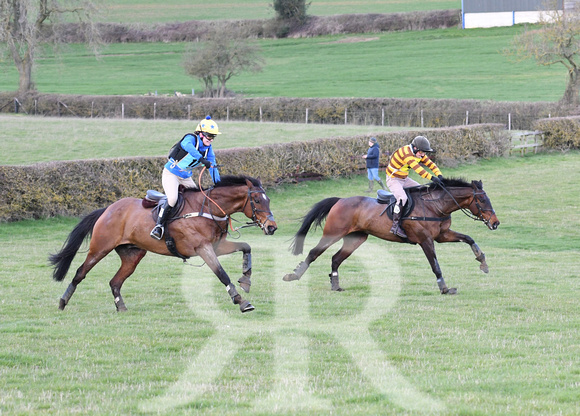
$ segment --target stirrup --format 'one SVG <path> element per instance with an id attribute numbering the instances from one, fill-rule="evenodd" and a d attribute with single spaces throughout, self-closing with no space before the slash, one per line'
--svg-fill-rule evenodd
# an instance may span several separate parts
<path id="1" fill-rule="evenodd" d="M 397 225 L 392 227 L 390 231 L 392 233 L 401 238 L 408 238 L 406 234 L 402 228 L 398 223 Z"/>
<path id="2" fill-rule="evenodd" d="M 162 236 L 163 238 L 164 231 L 164 227 L 158 224 L 159 225 L 156 225 L 152 231 L 151 230 L 150 236 L 157 240 L 161 240 Z"/>

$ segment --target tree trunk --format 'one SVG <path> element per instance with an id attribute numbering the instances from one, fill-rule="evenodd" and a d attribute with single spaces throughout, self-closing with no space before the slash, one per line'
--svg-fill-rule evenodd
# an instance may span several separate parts
<path id="1" fill-rule="evenodd" d="M 32 63 L 28 60 L 24 60 L 22 64 L 18 67 L 19 73 L 19 92 L 26 92 L 34 90 L 34 84 L 32 81 Z"/>
<path id="2" fill-rule="evenodd" d="M 580 104 L 579 96 L 580 78 L 580 69 L 574 68 L 569 71 L 569 76 L 565 92 L 560 102 L 567 104 L 576 105 Z"/>
<path id="3" fill-rule="evenodd" d="M 32 69 L 34 57 L 30 48 L 28 48 L 23 52 L 23 56 L 20 55 L 17 45 L 13 44 L 10 44 L 10 48 L 12 56 L 16 66 L 19 73 L 19 92 L 26 92 L 30 91 L 34 89 L 34 85 L 32 81 Z"/>

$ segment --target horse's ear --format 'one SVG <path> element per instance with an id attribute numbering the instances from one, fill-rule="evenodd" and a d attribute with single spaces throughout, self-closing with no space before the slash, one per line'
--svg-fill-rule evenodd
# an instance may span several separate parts
<path id="1" fill-rule="evenodd" d="M 481 180 L 476 180 L 478 181 L 472 181 L 473 186 L 478 189 L 482 190 L 483 189 L 483 185 Z"/>
<path id="2" fill-rule="evenodd" d="M 253 188 L 254 186 L 252 182 L 247 178 L 245 180 L 246 184 L 248 187 L 249 188 Z"/>

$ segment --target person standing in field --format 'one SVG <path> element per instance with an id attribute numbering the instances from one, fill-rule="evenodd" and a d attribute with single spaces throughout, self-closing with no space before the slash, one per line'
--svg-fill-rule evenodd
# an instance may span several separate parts
<path id="1" fill-rule="evenodd" d="M 389 189 L 394 195 L 396 202 L 393 213 L 393 223 L 390 232 L 402 238 L 408 238 L 401 224 L 402 209 L 407 202 L 406 188 L 415 186 L 419 186 L 419 183 L 409 177 L 409 169 L 412 169 L 421 177 L 432 181 L 437 184 L 441 184 L 443 177 L 441 171 L 437 166 L 426 154 L 434 151 L 430 145 L 428 139 L 423 136 L 416 136 L 410 144 L 403 146 L 393 153 L 386 171 L 386 182 Z M 433 172 L 432 174 L 425 170 L 421 164 Z"/>
<path id="2" fill-rule="evenodd" d="M 366 155 L 361 156 L 366 160 L 367 173 L 369 182 L 369 186 L 366 192 L 372 192 L 373 190 L 374 181 L 377 181 L 382 188 L 385 189 L 385 186 L 379 176 L 379 168 L 380 148 L 376 138 L 372 136 L 368 143 L 369 148 Z"/>
<path id="3" fill-rule="evenodd" d="M 162 175 L 162 185 L 167 198 L 164 204 L 159 211 L 157 222 L 150 234 L 153 238 L 160 240 L 164 233 L 164 227 L 172 209 L 177 202 L 179 185 L 189 188 L 199 188 L 202 184 L 196 185 L 192 178 L 194 169 L 203 165 L 208 169 L 214 183 L 220 182 L 220 176 L 216 164 L 215 154 L 212 147 L 212 143 L 216 136 L 220 134 L 217 123 L 208 116 L 199 122 L 194 133 L 188 133 L 172 147 L 169 153 L 168 160 L 164 167 Z"/>

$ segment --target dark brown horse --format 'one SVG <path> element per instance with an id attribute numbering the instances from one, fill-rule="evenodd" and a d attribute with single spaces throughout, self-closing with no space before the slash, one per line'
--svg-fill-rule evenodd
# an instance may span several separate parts
<path id="1" fill-rule="evenodd" d="M 87 256 L 84 262 L 79 268 L 60 301 L 60 310 L 64 309 L 79 284 L 96 264 L 114 249 L 120 257 L 122 264 L 110 283 L 117 311 L 127 311 L 120 292 L 123 283 L 134 271 L 138 264 L 148 251 L 167 256 L 178 255 L 184 259 L 195 256 L 200 256 L 226 287 L 234 304 L 238 304 L 242 312 L 252 311 L 254 307 L 241 297 L 218 260 L 217 256 L 243 251 L 243 275 L 238 282 L 245 291 L 249 292 L 251 281 L 251 248 L 247 243 L 226 241 L 230 214 L 242 212 L 252 220 L 251 225 L 259 226 L 266 235 L 273 235 L 277 226 L 269 206 L 270 202 L 259 180 L 250 177 L 224 176 L 216 186 L 206 191 L 188 190 L 183 191 L 183 208 L 180 214 L 166 226 L 166 232 L 174 239 L 174 250 L 166 242 L 153 239 L 149 234 L 155 223 L 151 208 L 145 208 L 142 199 L 124 198 L 105 208 L 97 210 L 85 216 L 69 235 L 61 251 L 50 256 L 49 260 L 54 266 L 53 278 L 58 281 L 63 280 L 85 237 L 92 235 Z"/>
<path id="2" fill-rule="evenodd" d="M 332 258 L 330 279 L 332 290 L 342 291 L 339 285 L 338 267 L 371 235 L 389 241 L 419 244 L 423 250 L 436 277 L 441 294 L 455 294 L 457 290 L 446 286 L 435 253 L 434 243 L 461 242 L 469 244 L 478 261 L 483 272 L 488 272 L 485 256 L 473 239 L 467 235 L 458 233 L 450 229 L 452 212 L 461 210 L 474 219 L 481 220 L 492 230 L 496 230 L 500 223 L 480 181 L 466 182 L 460 179 L 443 179 L 443 187 L 433 184 L 407 189 L 414 205 L 409 212 L 404 212 L 403 227 L 409 239 L 404 240 L 390 232 L 392 221 L 387 214 L 387 206 L 392 209 L 392 205 L 381 204 L 374 198 L 359 196 L 347 198 L 328 198 L 318 202 L 304 218 L 301 227 L 295 236 L 292 249 L 295 255 L 302 254 L 305 237 L 314 222 L 317 228 L 326 219 L 321 240 L 309 253 L 305 261 L 299 263 L 294 272 L 286 275 L 282 280 L 289 281 L 300 279 L 311 263 L 333 244 L 344 238 L 342 247 Z"/>

